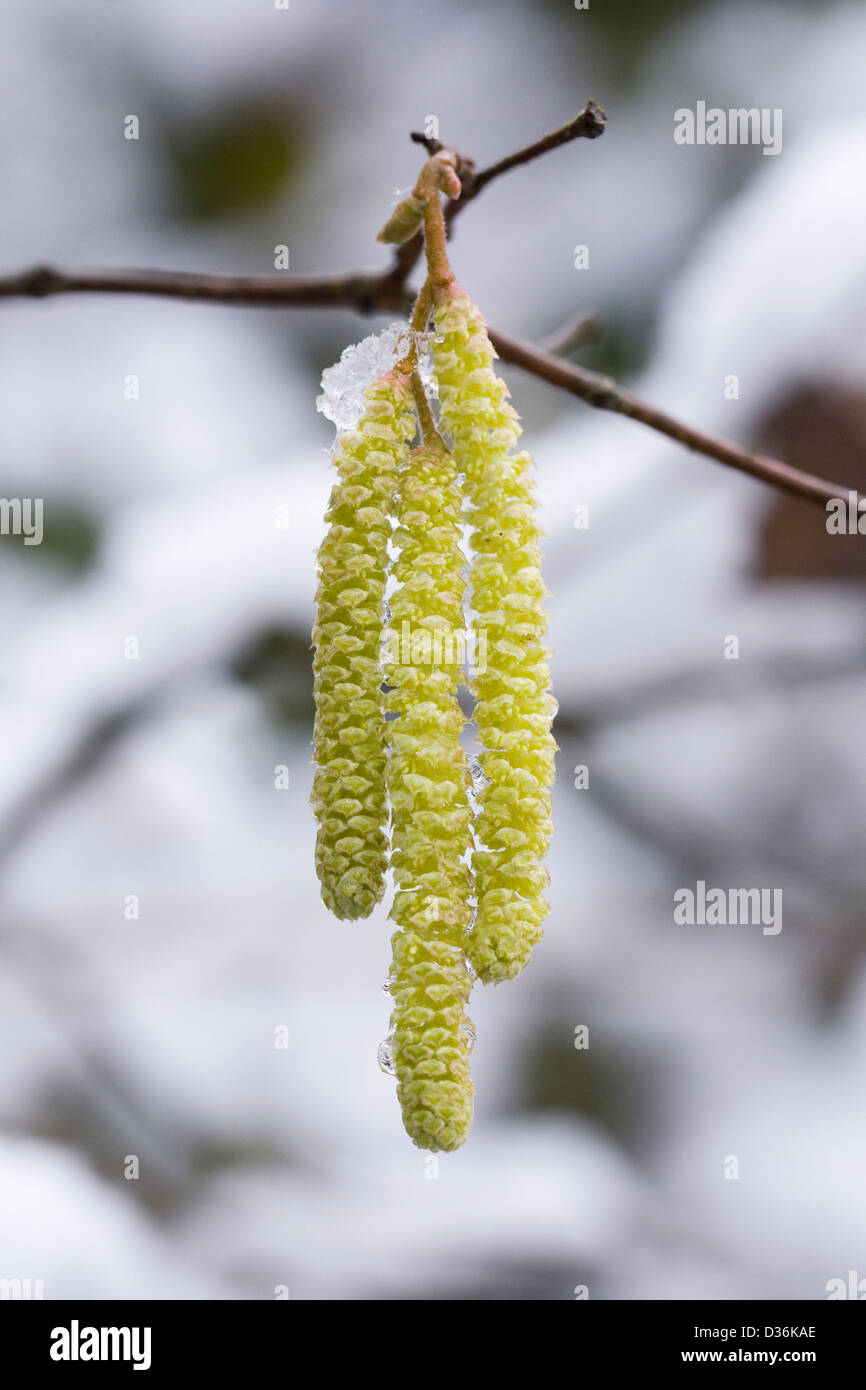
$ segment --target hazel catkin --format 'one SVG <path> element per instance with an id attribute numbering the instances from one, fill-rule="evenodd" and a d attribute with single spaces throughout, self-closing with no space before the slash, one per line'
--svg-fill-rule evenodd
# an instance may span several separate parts
<path id="1" fill-rule="evenodd" d="M 468 956 L 482 981 L 498 983 L 519 973 L 540 937 L 548 906 L 543 894 L 549 878 L 543 863 L 552 833 L 551 794 L 556 746 L 550 728 L 556 705 L 550 693 L 549 653 L 545 643 L 547 620 L 531 459 L 524 453 L 512 453 L 520 434 L 519 419 L 509 402 L 507 388 L 493 369 L 495 354 L 478 308 L 454 283 L 438 292 L 434 308 L 433 370 L 439 393 L 442 425 L 452 441 L 457 466 L 464 474 L 473 559 L 470 577 L 476 632 L 486 638 L 486 664 L 474 673 L 472 684 L 485 785 L 479 793 L 475 827 L 477 843 L 472 859 L 478 910 L 468 943 Z"/>
<path id="2" fill-rule="evenodd" d="M 459 740 L 464 721 L 456 696 L 462 669 L 464 557 L 459 547 L 461 502 L 453 459 L 437 449 L 424 447 L 413 452 L 398 485 L 395 576 L 399 586 L 392 596 L 386 667 L 389 744 L 388 785 L 392 810 L 392 859 L 396 893 L 391 915 L 398 928 L 392 939 L 392 1054 L 405 1128 L 419 1148 L 452 1151 L 465 1141 L 472 1118 L 473 1091 L 468 1060 L 472 1031 L 465 1009 L 473 981 L 464 953 L 466 933 L 471 917 L 468 853 L 471 841 L 468 768 Z"/>
<path id="3" fill-rule="evenodd" d="M 326 515 L 327 531 L 318 554 L 317 616 L 313 632 L 315 701 L 314 754 L 316 768 L 311 799 L 318 823 L 315 860 L 324 903 L 341 919 L 366 917 L 383 896 L 387 857 L 386 757 L 380 663 L 391 507 L 400 463 L 406 459 L 416 423 L 407 376 L 395 371 L 378 377 L 365 392 L 365 408 L 357 428 L 338 437 L 333 460 L 338 472 Z"/>

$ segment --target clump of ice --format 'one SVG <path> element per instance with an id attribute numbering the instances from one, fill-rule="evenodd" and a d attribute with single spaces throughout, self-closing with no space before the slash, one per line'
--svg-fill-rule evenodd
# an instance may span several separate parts
<path id="1" fill-rule="evenodd" d="M 468 763 L 472 784 L 472 794 L 477 795 L 481 790 L 490 785 L 490 780 L 483 771 L 480 760 L 476 755 L 469 755 Z"/>
<path id="2" fill-rule="evenodd" d="M 364 391 L 379 376 L 390 370 L 410 349 L 413 334 L 405 323 L 394 322 L 378 334 L 371 335 L 344 350 L 338 363 L 326 369 L 321 377 L 322 393 L 316 400 L 317 409 L 341 431 L 354 428 L 364 411 Z M 428 345 L 430 334 L 414 334 L 419 356 L 419 370 L 426 387 L 430 377 Z"/>
<path id="3" fill-rule="evenodd" d="M 440 405 L 438 393 L 438 387 L 433 374 L 431 343 L 434 336 L 432 332 L 415 335 L 418 346 L 418 372 L 434 414 L 437 425 L 440 417 Z"/>

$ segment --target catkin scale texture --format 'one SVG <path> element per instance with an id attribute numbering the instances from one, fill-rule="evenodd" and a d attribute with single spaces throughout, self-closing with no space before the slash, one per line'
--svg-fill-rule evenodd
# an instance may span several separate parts
<path id="1" fill-rule="evenodd" d="M 388 786 L 392 810 L 392 860 L 396 889 L 391 915 L 398 928 L 391 941 L 392 1053 L 405 1129 L 419 1148 L 452 1151 L 465 1141 L 472 1118 L 473 1092 L 469 1063 L 471 1026 L 465 1012 L 473 980 L 464 954 L 465 936 L 471 917 L 468 853 L 472 839 L 466 758 L 459 741 L 464 719 L 456 698 L 463 658 L 455 638 L 463 629 L 464 557 L 459 548 L 461 499 L 453 459 L 438 450 L 424 447 L 413 452 L 401 476 L 397 494 L 398 526 L 393 538 L 399 549 L 393 572 L 399 587 L 392 596 L 386 667 L 389 742 Z"/>
<path id="2" fill-rule="evenodd" d="M 365 409 L 356 429 L 339 436 L 333 460 L 338 472 L 326 516 L 327 530 L 318 555 L 317 619 L 313 630 L 315 703 L 314 758 L 317 765 L 311 799 L 318 822 L 316 866 L 324 902 L 340 919 L 366 917 L 383 896 L 387 856 L 386 756 L 380 661 L 391 510 L 400 465 L 407 457 L 416 422 L 407 378 L 394 371 L 375 380 L 365 393 Z"/>
<path id="3" fill-rule="evenodd" d="M 523 967 L 540 936 L 547 907 L 544 892 L 549 878 L 543 863 L 552 830 L 550 789 L 553 781 L 555 744 L 550 727 L 555 708 L 550 687 L 540 543 L 531 460 L 526 453 L 512 453 L 519 437 L 519 421 L 508 400 L 507 389 L 492 367 L 495 357 L 481 314 L 466 294 L 453 285 L 438 295 L 434 312 L 433 367 L 440 400 L 442 425 L 452 440 L 457 467 L 463 472 L 472 534 L 472 601 L 477 632 L 486 636 L 486 665 L 474 673 L 475 714 L 482 751 L 480 762 L 488 784 L 479 792 L 475 828 L 477 844 L 472 859 L 478 907 L 466 950 L 482 982 L 495 983 L 514 977 Z"/>

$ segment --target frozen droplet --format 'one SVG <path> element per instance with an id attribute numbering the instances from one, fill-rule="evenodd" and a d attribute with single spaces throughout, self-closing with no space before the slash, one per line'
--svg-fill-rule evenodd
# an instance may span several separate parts
<path id="1" fill-rule="evenodd" d="M 470 774 L 472 781 L 472 787 L 473 793 L 477 794 L 485 787 L 490 785 L 490 781 L 485 774 L 481 766 L 480 759 L 474 755 L 470 755 L 468 762 Z"/>
<path id="2" fill-rule="evenodd" d="M 322 393 L 316 400 L 317 409 L 341 431 L 354 428 L 363 413 L 365 389 L 379 376 L 390 370 L 398 359 L 408 351 L 411 340 L 411 332 L 405 323 L 394 322 L 378 334 L 371 335 L 344 350 L 339 361 L 324 371 L 321 378 Z"/>
<path id="3" fill-rule="evenodd" d="M 391 993 L 391 986 L 397 979 L 397 975 L 393 974 L 387 977 L 382 986 L 382 993 L 389 997 Z"/>
<path id="4" fill-rule="evenodd" d="M 469 977 L 473 982 L 477 980 L 477 972 L 471 962 L 467 959 L 465 962 L 466 970 Z"/>
<path id="5" fill-rule="evenodd" d="M 433 334 L 428 332 L 416 334 L 416 343 L 418 351 L 418 372 L 437 422 L 439 418 L 439 405 L 438 386 L 433 373 L 431 349 Z"/>
<path id="6" fill-rule="evenodd" d="M 471 1025 L 467 1023 L 459 1024 L 459 1031 L 465 1035 L 467 1050 L 471 1053 L 475 1045 L 477 1036 L 475 1031 Z"/>
<path id="7" fill-rule="evenodd" d="M 377 1051 L 377 1060 L 380 1070 L 387 1074 L 392 1076 L 396 1074 L 396 1068 L 393 1055 L 393 1048 L 392 1044 L 393 1034 L 389 1034 L 379 1045 Z"/>

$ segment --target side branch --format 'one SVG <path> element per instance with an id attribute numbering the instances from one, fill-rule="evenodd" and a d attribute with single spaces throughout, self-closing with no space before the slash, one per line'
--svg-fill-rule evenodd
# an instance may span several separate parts
<path id="1" fill-rule="evenodd" d="M 81 292 L 126 294 L 165 297 L 194 301 L 267 307 L 294 306 L 327 307 L 348 307 L 362 313 L 381 312 L 409 313 L 415 297 L 390 275 L 354 273 L 319 276 L 225 276 L 192 272 L 139 269 L 70 272 L 47 266 L 38 266 L 13 275 L 0 277 L 0 298 L 42 298 Z"/>
<path id="2" fill-rule="evenodd" d="M 595 139 L 603 134 L 606 126 L 606 112 L 590 99 L 583 110 L 574 118 L 556 131 L 518 151 L 498 161 L 470 177 L 468 190 L 464 192 L 463 202 L 475 196 L 494 179 L 514 168 L 532 161 L 554 149 L 579 138 Z"/>
<path id="3" fill-rule="evenodd" d="M 192 301 L 264 307 L 311 306 L 347 307 L 361 313 L 392 312 L 410 316 L 414 295 L 389 271 L 382 274 L 342 274 L 319 277 L 227 276 L 170 271 L 130 270 L 68 272 L 48 267 L 37 267 L 0 279 L 0 298 L 41 298 L 81 292 L 159 296 Z M 490 338 L 502 359 L 583 400 L 588 405 L 634 419 L 686 447 L 770 485 L 820 505 L 839 497 L 847 502 L 853 490 L 692 427 L 644 401 L 608 377 L 565 361 L 530 343 L 491 329 Z"/>
<path id="4" fill-rule="evenodd" d="M 41 298 L 81 292 L 159 296 L 193 301 L 261 307 L 313 306 L 348 307 L 360 313 L 393 312 L 409 316 L 413 300 L 411 292 L 389 272 L 382 274 L 342 274 L 319 277 L 227 276 L 170 271 L 126 270 L 68 272 L 48 267 L 37 267 L 0 279 L 0 298 Z M 588 405 L 634 419 L 686 447 L 770 485 L 820 505 L 838 497 L 846 501 L 853 490 L 692 427 L 644 401 L 608 377 L 565 361 L 530 343 L 490 329 L 491 340 L 502 359 L 583 400 Z"/>
<path id="5" fill-rule="evenodd" d="M 578 397 L 593 407 L 623 415 L 644 424 L 687 448 L 747 474 L 777 488 L 821 505 L 839 497 L 847 501 L 851 489 L 811 474 L 768 456 L 753 452 L 737 444 L 696 429 L 642 400 L 610 378 L 565 361 L 531 344 L 491 329 L 490 338 L 501 358 Z"/>
<path id="6" fill-rule="evenodd" d="M 445 210 L 446 227 L 450 233 L 452 223 L 462 210 L 486 187 L 495 179 L 514 168 L 528 163 L 561 146 L 581 138 L 595 139 L 604 133 L 607 117 L 603 109 L 590 99 L 578 115 L 554 132 L 476 172 L 474 161 L 458 155 L 457 171 L 462 187 L 461 195 L 448 203 Z M 400 246 L 397 251 L 391 273 L 393 279 L 405 281 L 419 260 L 423 249 L 422 237 L 418 235 Z M 446 148 L 443 142 L 419 132 L 412 132 L 410 138 L 416 143 L 423 145 L 431 156 Z"/>
<path id="7" fill-rule="evenodd" d="M 82 292 L 159 296 L 192 301 L 265 307 L 347 307 L 363 314 L 382 312 L 410 316 L 414 297 L 406 283 L 424 248 L 420 230 L 397 246 L 390 269 L 377 274 L 359 272 L 317 276 L 229 276 L 144 269 L 69 272 L 42 265 L 0 278 L 0 298 L 40 298 Z M 501 357 L 594 407 L 632 418 L 686 447 L 766 483 L 820 505 L 839 498 L 847 502 L 853 490 L 693 428 L 636 397 L 612 379 L 565 361 L 540 347 L 492 330 L 490 336 Z M 445 152 L 444 164 L 451 164 L 460 183 L 438 185 L 452 196 L 442 210 L 436 193 L 436 224 L 433 228 L 443 268 L 447 263 L 443 233 L 459 212 L 495 178 L 577 138 L 597 138 L 605 130 L 606 114 L 591 100 L 575 118 L 556 131 L 476 173 L 473 161 L 447 150 L 441 141 L 414 132 L 412 138 L 434 157 Z M 584 336 L 591 327 L 591 320 L 578 326 Z"/>

